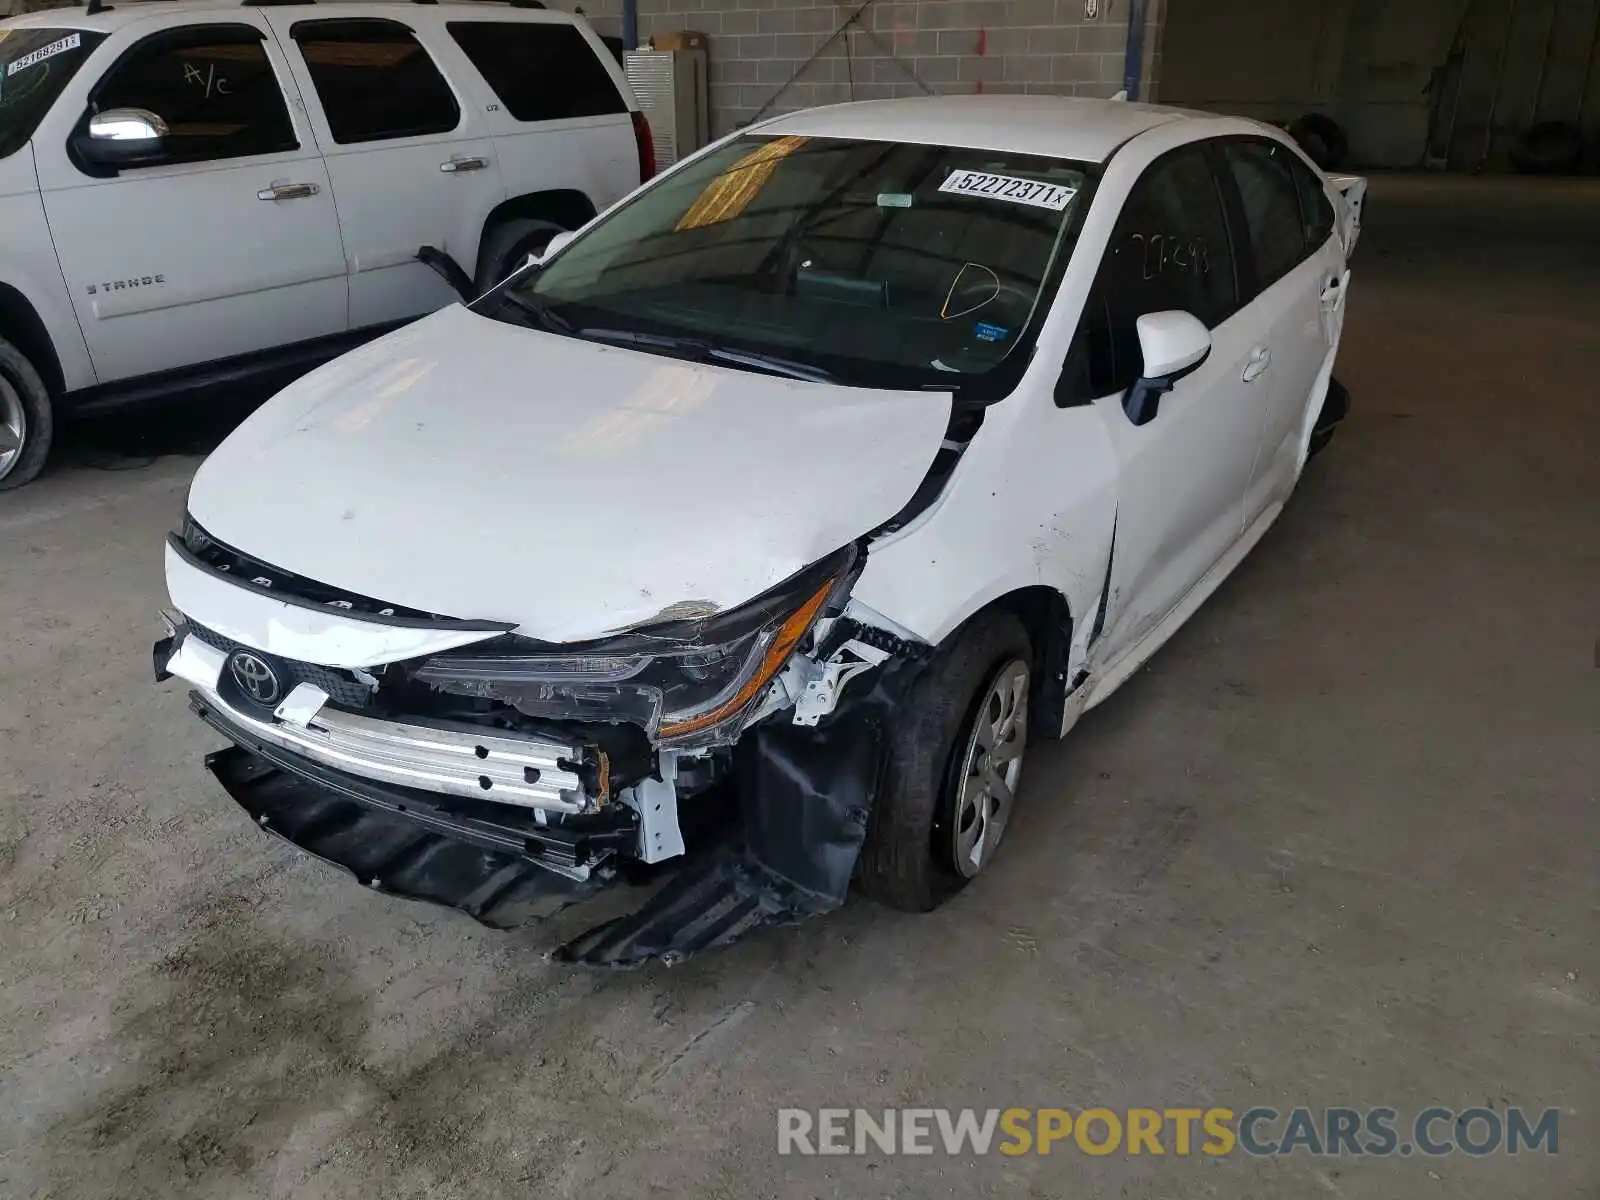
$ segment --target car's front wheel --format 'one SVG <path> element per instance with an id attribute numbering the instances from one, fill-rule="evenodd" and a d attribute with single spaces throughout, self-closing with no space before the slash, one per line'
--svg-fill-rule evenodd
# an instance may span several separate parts
<path id="1" fill-rule="evenodd" d="M 532 218 L 520 218 L 506 221 L 496 227 L 486 236 L 480 259 L 480 269 L 477 284 L 480 292 L 487 291 L 520 269 L 530 256 L 540 255 L 556 235 L 566 231 L 565 227 L 552 221 Z"/>
<path id="2" fill-rule="evenodd" d="M 905 911 L 928 911 L 946 900 L 988 866 L 1010 822 L 1021 777 L 1028 732 L 1028 698 L 1032 680 L 1032 652 L 1027 631 L 1015 615 L 995 609 L 971 620 L 924 670 L 894 715 L 889 732 L 889 761 L 883 788 L 873 810 L 860 860 L 859 882 L 866 895 Z"/>
<path id="3" fill-rule="evenodd" d="M 53 434 L 53 415 L 50 395 L 37 371 L 25 356 L 7 341 L 0 339 L 0 491 L 19 487 L 31 481 L 42 469 L 48 456 Z"/>

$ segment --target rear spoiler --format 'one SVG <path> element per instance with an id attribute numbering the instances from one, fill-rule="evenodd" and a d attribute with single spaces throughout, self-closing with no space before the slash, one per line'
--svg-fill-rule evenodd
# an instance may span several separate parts
<path id="1" fill-rule="evenodd" d="M 1340 222 L 1340 236 L 1348 257 L 1353 251 L 1361 230 L 1362 214 L 1368 181 L 1364 176 L 1342 174 L 1328 175 L 1328 181 L 1345 200 L 1345 211 Z"/>

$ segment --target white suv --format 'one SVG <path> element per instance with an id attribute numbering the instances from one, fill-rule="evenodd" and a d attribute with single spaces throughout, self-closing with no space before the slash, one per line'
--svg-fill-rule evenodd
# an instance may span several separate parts
<path id="1" fill-rule="evenodd" d="M 110 408 L 275 367 L 307 366 L 501 278 L 559 231 L 578 227 L 651 174 L 649 132 L 614 58 L 583 19 L 524 4 L 240 4 L 186 1 L 47 11 L 0 23 L 0 490 L 26 483 L 43 466 L 57 414 Z"/>

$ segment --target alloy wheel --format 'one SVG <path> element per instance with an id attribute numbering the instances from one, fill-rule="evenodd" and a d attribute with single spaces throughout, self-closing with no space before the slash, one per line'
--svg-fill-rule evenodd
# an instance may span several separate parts
<path id="1" fill-rule="evenodd" d="M 26 412 L 20 395 L 10 381 L 0 373 L 0 479 L 4 479 L 21 459 L 22 451 L 27 435 L 27 425 Z"/>
<path id="2" fill-rule="evenodd" d="M 1027 737 L 1027 711 L 1030 674 L 1029 664 L 1015 658 L 1001 667 L 990 680 L 973 720 L 961 766 L 953 781 L 957 790 L 952 836 L 953 866 L 963 877 L 975 877 L 989 861 L 1005 832 L 1020 779 Z"/>

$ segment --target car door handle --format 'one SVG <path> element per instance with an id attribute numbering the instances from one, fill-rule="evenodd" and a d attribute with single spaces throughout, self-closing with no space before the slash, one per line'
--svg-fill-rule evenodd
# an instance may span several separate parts
<path id="1" fill-rule="evenodd" d="M 320 189 L 316 183 L 295 183 L 274 186 L 257 191 L 257 199 L 261 201 L 272 201 L 308 198 L 317 195 Z"/>
<path id="2" fill-rule="evenodd" d="M 1244 382 L 1252 382 L 1265 373 L 1271 365 L 1272 358 L 1269 348 L 1261 347 L 1253 351 L 1244 368 L 1242 378 Z"/>
<path id="3" fill-rule="evenodd" d="M 462 157 L 450 159 L 440 164 L 440 172 L 455 174 L 485 169 L 489 164 L 487 159 L 482 157 Z"/>

